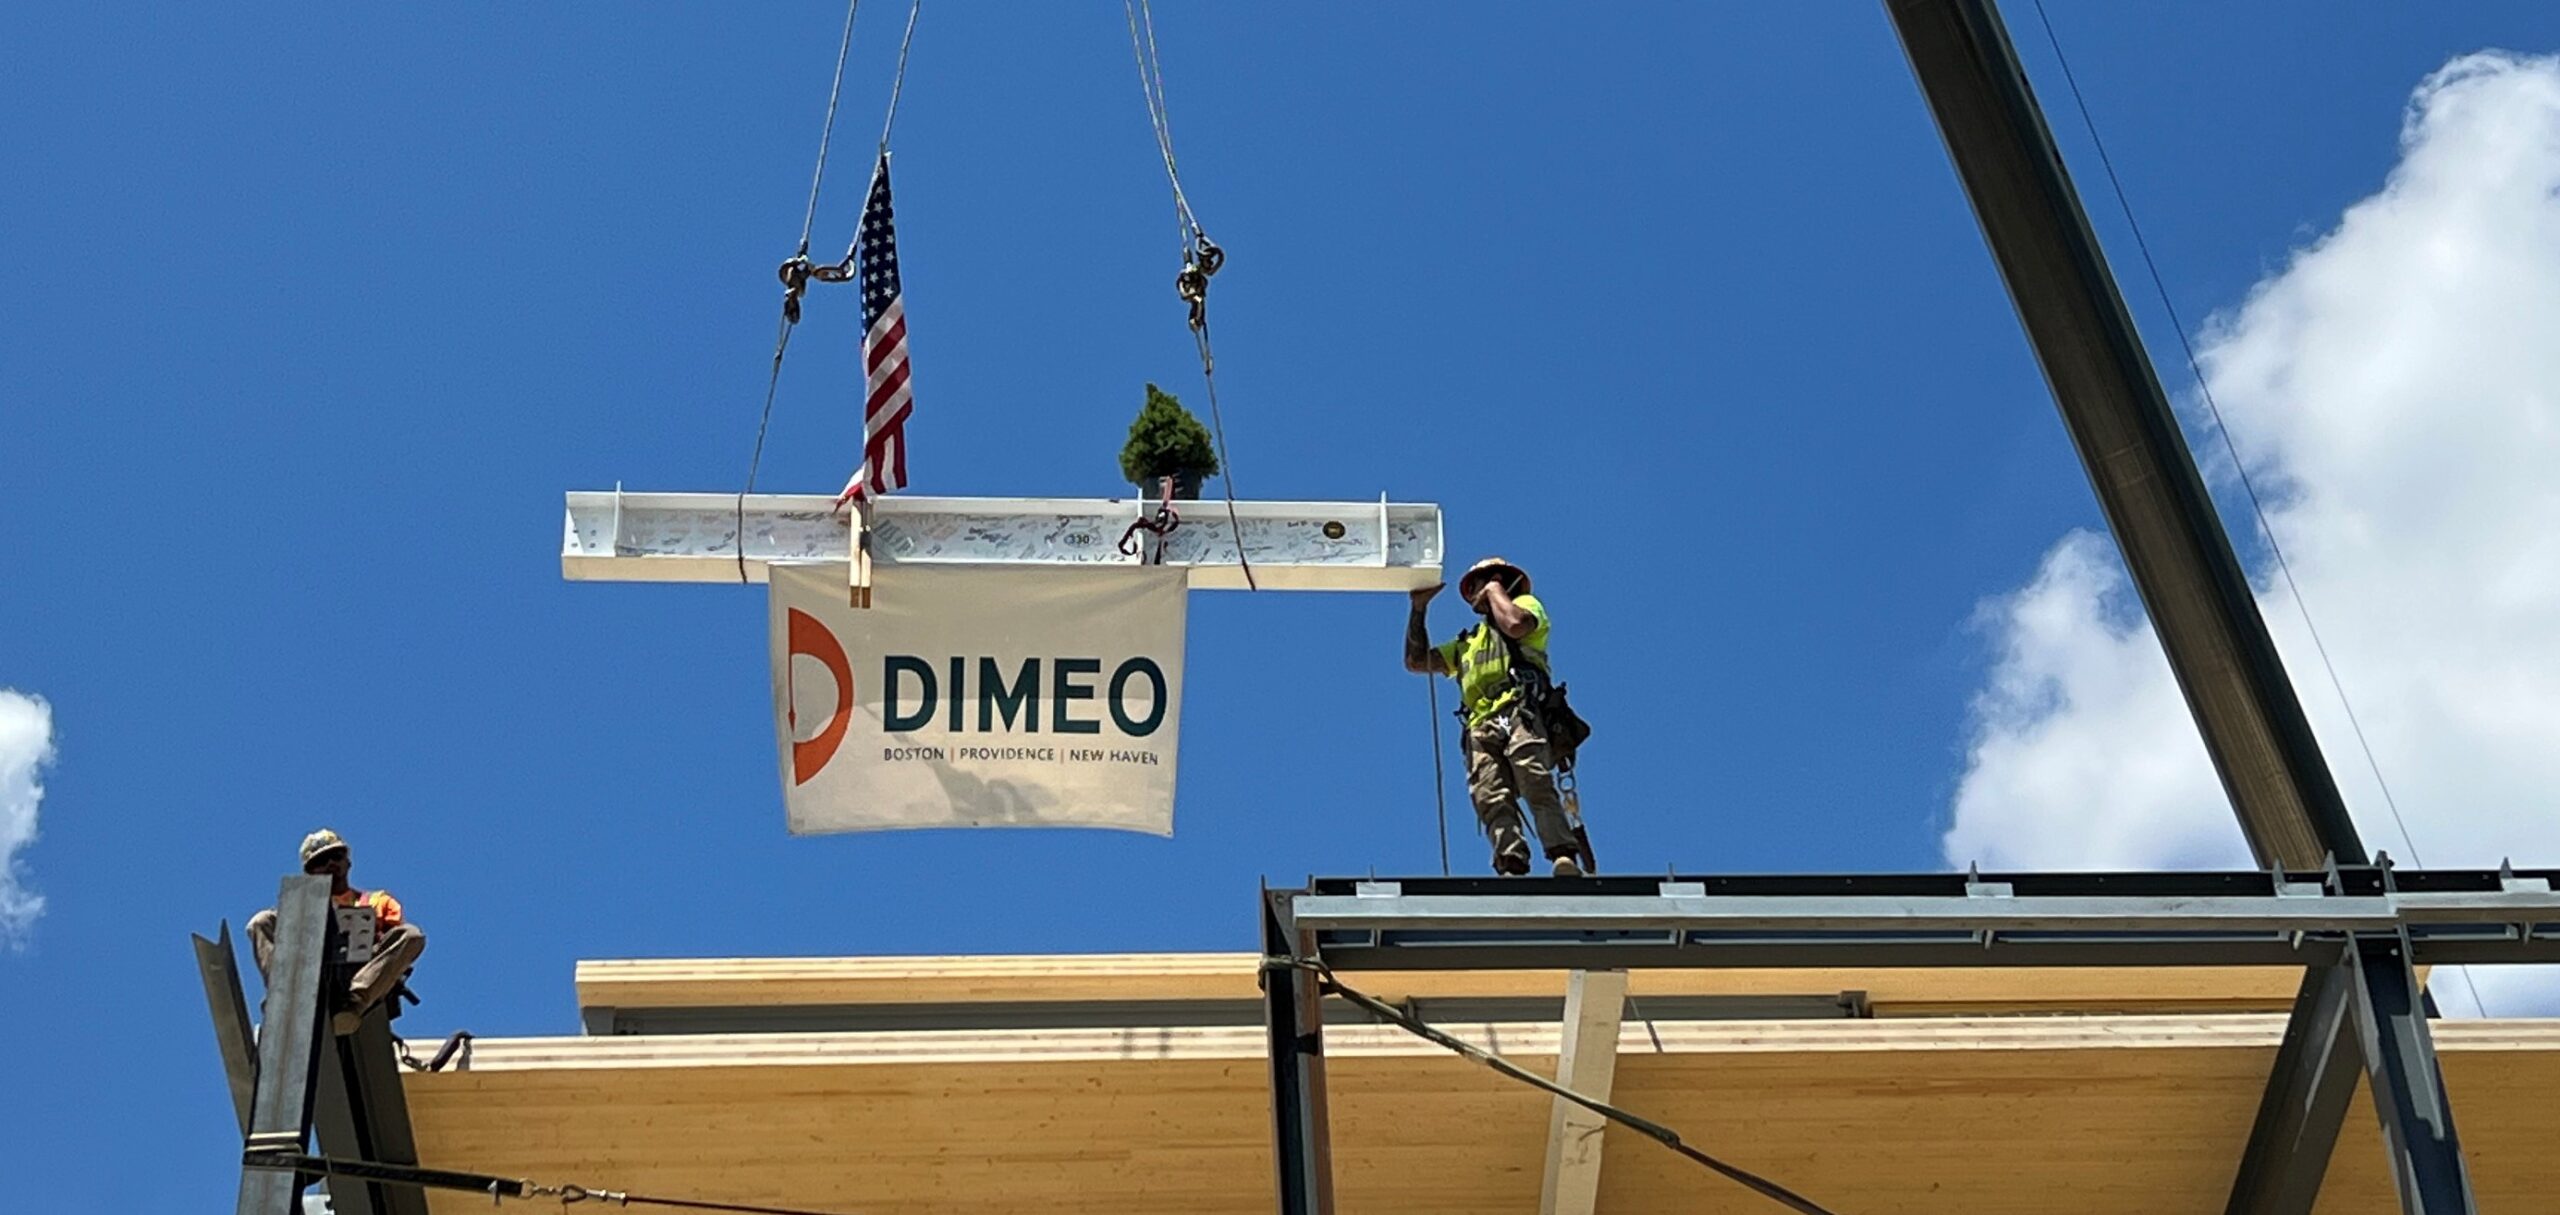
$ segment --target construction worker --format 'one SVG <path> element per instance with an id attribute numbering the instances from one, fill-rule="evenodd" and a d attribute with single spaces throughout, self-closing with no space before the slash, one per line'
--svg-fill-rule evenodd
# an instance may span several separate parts
<path id="1" fill-rule="evenodd" d="M 1450 642 L 1434 648 L 1428 641 L 1427 610 L 1442 584 L 1412 590 L 1404 659 L 1408 671 L 1452 675 L 1459 682 L 1469 794 L 1493 849 L 1493 868 L 1499 874 L 1522 875 L 1531 871 L 1531 854 L 1519 802 L 1524 801 L 1556 876 L 1580 876 L 1581 833 L 1569 815 L 1554 778 L 1555 764 L 1546 728 L 1513 675 L 1514 655 L 1546 672 L 1550 621 L 1525 571 L 1500 557 L 1489 557 L 1469 569 L 1459 580 L 1458 594 L 1481 617 L 1478 623 Z"/>
<path id="2" fill-rule="evenodd" d="M 412 968 L 427 944 L 422 930 L 405 920 L 401 903 L 384 890 L 360 891 L 350 884 L 351 849 L 336 831 L 324 828 L 305 837 L 300 846 L 301 867 L 305 874 L 329 876 L 331 883 L 331 900 L 334 907 L 365 907 L 373 910 L 376 935 L 373 955 L 353 974 L 344 1004 L 333 1014 L 332 1027 L 339 1034 L 354 1033 L 365 1013 L 391 993 Z M 263 976 L 268 973 L 275 948 L 278 925 L 277 912 L 272 908 L 258 911 L 246 925 L 255 960 Z"/>

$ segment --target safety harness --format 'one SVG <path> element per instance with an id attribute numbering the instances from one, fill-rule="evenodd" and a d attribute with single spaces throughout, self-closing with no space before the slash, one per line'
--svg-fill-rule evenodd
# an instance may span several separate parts
<path id="1" fill-rule="evenodd" d="M 1531 657 L 1520 643 L 1488 618 L 1477 627 L 1489 629 L 1504 643 L 1508 656 L 1507 674 L 1517 695 L 1513 705 L 1502 712 L 1528 715 L 1546 740 L 1553 763 L 1551 778 L 1573 833 L 1572 846 L 1584 873 L 1597 872 L 1596 857 L 1581 815 L 1576 767 L 1579 747 L 1590 737 L 1593 728 L 1569 704 L 1566 685 L 1555 681 L 1547 665 Z M 1463 705 L 1454 712 L 1463 726 L 1472 726 Z M 1472 727 L 1461 732 L 1469 747 L 1474 745 Z M 1551 849 L 1558 841 L 1546 841 Z"/>

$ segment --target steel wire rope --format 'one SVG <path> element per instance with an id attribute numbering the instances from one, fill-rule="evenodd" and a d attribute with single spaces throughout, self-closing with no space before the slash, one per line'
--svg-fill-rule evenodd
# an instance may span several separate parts
<path id="1" fill-rule="evenodd" d="M 2411 859 L 2423 868 L 2425 864 L 2388 784 L 2270 521 L 2187 333 L 2187 327 L 2174 306 L 2124 188 L 2042 0 L 2034 0 L 2039 19 L 2164 311 L 2168 315 L 2185 359 L 2244 492 L 2256 522 L 2269 547 L 2357 743 Z M 2480 1016 L 2487 1018 L 2485 1006 L 2467 968 L 2457 968 Z"/>
<path id="2" fill-rule="evenodd" d="M 921 7 L 921 0 L 911 0 L 910 13 L 905 24 L 893 73 L 892 87 L 875 155 L 874 181 L 876 185 L 877 165 L 887 157 L 890 140 L 903 91 L 903 83 L 907 72 L 912 41 Z M 861 239 L 861 227 L 858 222 L 844 255 L 833 267 L 818 268 L 817 275 L 830 281 L 842 281 L 853 274 Z M 805 235 L 802 248 L 805 255 Z"/>
<path id="3" fill-rule="evenodd" d="M 1170 184 L 1180 230 L 1178 240 L 1187 255 L 1202 231 L 1180 182 L 1170 129 L 1169 116 L 1152 19 L 1151 0 L 1123 0 L 1138 71 L 1154 137 Z"/>
<path id="4" fill-rule="evenodd" d="M 1177 215 L 1178 237 L 1185 268 L 1178 282 L 1192 306 L 1189 324 L 1203 371 L 1204 388 L 1212 415 L 1212 430 L 1221 472 L 1220 481 L 1238 564 L 1250 591 L 1260 589 L 1250 562 L 1236 509 L 1235 476 L 1223 430 L 1222 410 L 1214 374 L 1215 362 L 1206 314 L 1207 282 L 1223 261 L 1223 252 L 1211 241 L 1197 219 L 1179 178 L 1150 0 L 1122 0 L 1149 121 L 1168 180 Z M 1196 281 L 1198 296 L 1187 294 Z"/>
<path id="5" fill-rule="evenodd" d="M 735 501 L 734 527 L 739 582 L 748 583 L 743 500 L 752 492 L 759 470 L 788 341 L 797 322 L 800 285 L 793 277 L 794 266 L 805 279 L 808 251 L 841 94 L 841 88 L 860 0 L 849 0 L 837 57 L 802 230 L 793 256 L 782 265 L 786 290 L 757 431 L 746 479 Z"/>
<path id="6" fill-rule="evenodd" d="M 526 1179 L 426 1167 L 301 1154 L 251 1152 L 243 1157 L 244 1168 L 274 1170 L 485 1195 L 494 1203 L 507 1198 L 525 1200 L 557 1197 L 563 1207 L 583 1201 L 625 1206 L 639 1205 L 757 1215 L 841 1215 L 823 1210 L 643 1194 L 574 1184 L 543 1184 Z"/>
<path id="7" fill-rule="evenodd" d="M 878 147 L 879 155 L 886 155 L 903 88 L 912 41 L 921 7 L 921 0 L 911 0 L 910 14 L 904 27 L 893 77 L 892 93 L 888 103 Z"/>
<path id="8" fill-rule="evenodd" d="M 1223 431 L 1222 413 L 1214 373 L 1214 358 L 1205 315 L 1193 331 L 1203 370 L 1204 385 L 1212 415 L 1212 428 L 1222 472 L 1220 479 L 1232 535 L 1237 551 L 1237 561 L 1250 590 L 1258 590 L 1258 582 L 1250 563 L 1236 510 L 1233 466 Z M 1380 540 L 1382 547 L 1388 543 L 1388 537 L 1382 534 Z"/>
<path id="9" fill-rule="evenodd" d="M 1270 957 L 1265 966 L 1306 970 L 1316 976 L 1321 991 L 1340 997 L 1380 1019 L 1502 1074 L 1572 1103 L 1641 1134 L 1688 1159 L 1802 1215 L 1836 1215 L 1833 1211 L 1774 1181 L 1720 1159 L 1685 1142 L 1675 1130 L 1612 1104 L 1591 1098 L 1425 1022 L 1412 1013 L 1343 984 L 1321 960 Z"/>

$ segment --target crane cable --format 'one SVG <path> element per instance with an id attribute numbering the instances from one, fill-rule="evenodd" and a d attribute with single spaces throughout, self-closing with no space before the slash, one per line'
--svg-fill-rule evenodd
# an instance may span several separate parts
<path id="1" fill-rule="evenodd" d="M 2168 315 L 2188 366 L 2245 493 L 2258 527 L 2268 544 L 2360 750 L 2412 860 L 2424 868 L 2424 862 L 2381 769 L 2282 548 L 2193 347 L 2143 235 L 2122 182 L 2113 165 L 2042 0 L 2034 0 L 2038 16 L 2164 311 Z M 2486 1020 L 2488 1013 L 2467 968 L 2457 968 L 2470 992 L 2476 1011 Z"/>
<path id="2" fill-rule="evenodd" d="M 905 25 L 893 77 L 893 85 L 878 145 L 878 155 L 886 156 L 903 87 L 911 47 L 922 0 L 911 0 L 910 13 Z M 848 260 L 853 249 L 858 248 L 858 231 L 857 238 L 848 248 Z"/>
<path id="3" fill-rule="evenodd" d="M 1168 178 L 1177 219 L 1182 270 L 1177 274 L 1177 294 L 1188 304 L 1188 321 L 1202 369 L 1221 475 L 1220 480 L 1238 563 L 1249 589 L 1258 590 L 1258 582 L 1247 555 L 1236 508 L 1233 467 L 1225 439 L 1207 313 L 1207 295 L 1210 280 L 1224 264 L 1225 254 L 1201 226 L 1182 186 L 1172 137 L 1161 64 L 1152 18 L 1151 0 L 1123 0 L 1124 10 L 1151 128 Z"/>
<path id="4" fill-rule="evenodd" d="M 1273 957 L 1265 959 L 1265 969 L 1294 969 L 1312 972 L 1322 993 L 1338 996 L 1376 1017 L 1508 1077 L 1527 1084 L 1636 1131 L 1684 1157 L 1802 1215 L 1836 1215 L 1827 1208 L 1771 1180 L 1717 1158 L 1685 1142 L 1676 1131 L 1634 1113 L 1584 1095 L 1425 1022 L 1409 1011 L 1347 986 L 1321 960 Z"/>
<path id="5" fill-rule="evenodd" d="M 753 492 L 788 341 L 801 316 L 801 301 L 809 281 L 844 282 L 853 279 L 860 240 L 859 224 L 841 260 L 831 265 L 812 264 L 808 255 L 856 15 L 861 0 L 850 0 L 839 50 L 802 230 L 793 255 L 780 264 L 777 273 L 784 287 L 781 317 L 753 454 L 744 487 L 737 496 L 735 515 L 739 582 L 747 582 L 744 498 Z M 874 164 L 885 159 L 902 92 L 922 0 L 911 0 L 910 12 L 904 27 Z"/>
<path id="6" fill-rule="evenodd" d="M 892 80 L 892 88 L 875 154 L 874 184 L 881 164 L 885 163 L 907 72 L 912 44 L 922 0 L 911 0 L 910 12 L 903 29 Z M 862 237 L 861 226 L 858 222 L 843 255 L 835 264 L 806 265 L 807 237 L 804 232 L 799 254 L 783 265 L 782 272 L 787 289 L 795 296 L 797 289 L 793 287 L 794 262 L 801 263 L 800 269 L 808 280 L 840 283 L 854 280 L 858 272 L 857 261 Z M 822 138 L 821 161 L 825 154 Z"/>
<path id="7" fill-rule="evenodd" d="M 875 154 L 874 184 L 881 164 L 885 163 L 907 72 L 912 44 L 922 0 L 911 0 L 910 11 L 903 30 L 893 75 L 892 88 Z M 808 279 L 826 282 L 846 282 L 854 280 L 857 274 L 857 261 L 862 237 L 861 226 L 858 222 L 843 255 L 836 263 L 805 267 Z M 783 269 L 786 285 L 791 283 L 792 262 L 785 262 Z M 805 262 L 807 244 L 805 234 L 798 259 Z"/>
<path id="8" fill-rule="evenodd" d="M 777 270 L 785 288 L 766 390 L 747 476 L 735 502 L 736 557 L 739 583 L 748 583 L 743 501 L 754 490 L 788 343 L 801 313 L 800 301 L 812 269 L 807 257 L 841 93 L 842 83 L 860 0 L 849 0 L 802 228 L 794 254 Z"/>

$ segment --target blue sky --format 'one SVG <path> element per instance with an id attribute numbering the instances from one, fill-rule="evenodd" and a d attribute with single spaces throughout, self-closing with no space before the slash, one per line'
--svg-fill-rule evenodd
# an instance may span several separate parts
<path id="1" fill-rule="evenodd" d="M 182 937 L 263 906 L 302 832 L 326 823 L 354 841 L 358 882 L 393 888 L 432 935 L 409 1028 L 573 1033 L 570 963 L 580 957 L 1251 948 L 1256 879 L 1437 868 L 1424 689 L 1398 667 L 1399 598 L 1208 593 L 1193 600 L 1178 835 L 955 832 L 789 839 L 773 774 L 761 593 L 732 587 L 568 585 L 556 565 L 564 489 L 735 489 L 743 476 L 772 338 L 775 264 L 797 234 L 841 10 L 823 6 L 582 6 L 12 9 L 0 123 L 0 682 L 50 703 L 57 751 L 24 878 L 47 906 L 0 962 L 0 1160 L 11 1207 L 167 1209 L 230 1190 L 231 1121 Z M 1176 138 L 1194 205 L 1231 255 L 1214 303 L 1234 472 L 1243 497 L 1437 500 L 1458 558 L 1498 550 L 1532 569 L 1556 620 L 1556 657 L 1600 733 L 1586 753 L 1585 806 L 1612 867 L 1798 871 L 1936 867 L 1989 658 L 1978 607 L 2030 580 L 2058 536 L 2099 518 L 1889 27 L 1875 6 L 1167 7 L 1157 14 Z M 917 392 L 915 489 L 948 494 L 1103 496 L 1145 380 L 1197 399 L 1197 371 L 1172 293 L 1172 219 L 1116 5 L 928 5 L 897 130 L 898 200 Z M 2057 6 L 2056 20 L 2179 308 L 2191 320 L 2228 308 L 2388 173 L 2411 88 L 2459 53 L 2560 48 L 2560 13 L 2543 4 L 2284 5 Z M 786 368 L 762 485 L 832 491 L 854 459 L 853 298 L 819 293 Z M 847 239 L 903 9 L 864 12 L 817 247 Z M 2173 344 L 2024 5 L 2009 17 L 2168 379 Z M 142 1118 L 157 1132 L 154 1169 L 98 1171 Z M 1482 864 L 1455 784 L 1450 808 L 1460 864 Z"/>

